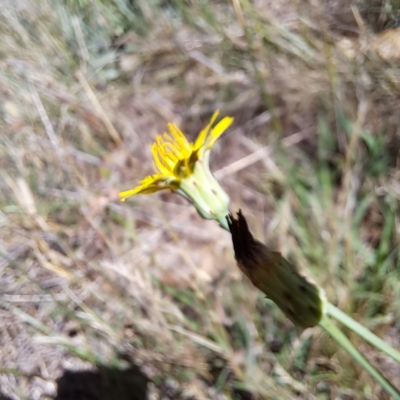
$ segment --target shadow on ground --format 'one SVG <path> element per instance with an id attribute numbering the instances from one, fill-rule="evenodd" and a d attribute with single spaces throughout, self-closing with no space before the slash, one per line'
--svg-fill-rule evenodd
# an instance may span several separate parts
<path id="1" fill-rule="evenodd" d="M 11 398 L 5 395 L 1 392 L 0 393 L 0 400 L 12 400 Z"/>
<path id="2" fill-rule="evenodd" d="M 146 400 L 148 396 L 147 393 L 147 386 L 148 380 L 138 367 L 133 366 L 128 369 L 123 370 L 107 367 L 102 367 L 96 370 L 90 371 L 65 371 L 64 375 L 57 380 L 58 389 L 55 400 Z M 0 394 L 0 400 L 2 399 Z"/>

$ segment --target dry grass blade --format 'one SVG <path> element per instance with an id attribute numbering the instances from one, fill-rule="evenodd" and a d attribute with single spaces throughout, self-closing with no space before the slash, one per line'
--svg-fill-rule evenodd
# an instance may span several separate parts
<path id="1" fill-rule="evenodd" d="M 169 122 L 177 123 L 192 141 L 215 110 L 236 120 L 211 151 L 211 168 L 231 198 L 231 211 L 242 208 L 257 236 L 282 253 L 324 285 L 330 299 L 398 348 L 398 319 L 400 177 L 398 30 L 399 5 L 393 0 L 372 7 L 368 2 L 318 1 L 312 3 L 277 0 L 217 2 L 98 0 L 28 2 L 28 0 L 5 1 L 0 8 L 0 298 L 0 397 L 40 399 L 49 396 L 64 400 L 56 380 L 69 383 L 68 369 L 74 376 L 91 380 L 93 387 L 101 388 L 94 367 L 137 384 L 127 365 L 135 364 L 151 383 L 144 388 L 150 398 L 227 400 L 312 398 L 383 398 L 380 387 L 344 356 L 338 359 L 334 343 L 316 331 L 300 336 L 287 319 L 245 280 L 235 265 L 230 235 L 211 221 L 202 220 L 187 201 L 166 191 L 150 196 L 137 196 L 122 205 L 117 193 L 134 185 L 153 170 L 149 147 Z M 369 348 L 365 351 L 373 365 L 400 388 L 398 367 Z M 78 398 L 75 385 L 70 385 L 70 398 Z"/>
<path id="2" fill-rule="evenodd" d="M 89 84 L 83 75 L 81 71 L 78 71 L 77 74 L 78 79 L 84 90 L 86 94 L 93 106 L 98 116 L 103 122 L 107 129 L 111 137 L 117 145 L 122 145 L 122 141 L 120 136 L 118 132 L 113 125 L 111 121 L 106 112 L 101 105 L 97 97 L 91 88 Z"/>

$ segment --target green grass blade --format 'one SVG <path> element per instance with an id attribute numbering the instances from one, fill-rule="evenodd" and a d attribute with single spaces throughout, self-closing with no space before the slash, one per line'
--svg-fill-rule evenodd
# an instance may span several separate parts
<path id="1" fill-rule="evenodd" d="M 366 341 L 372 345 L 377 349 L 381 351 L 387 355 L 400 364 L 400 352 L 395 349 L 387 343 L 374 334 L 369 330 L 342 311 L 330 303 L 328 302 L 326 305 L 326 310 L 327 314 L 338 321 L 357 334 Z"/>
<path id="2" fill-rule="evenodd" d="M 338 327 L 333 323 L 329 317 L 325 317 L 319 324 L 345 351 L 381 385 L 383 389 L 395 399 L 400 399 L 400 393 L 381 375 L 379 371 L 375 369 L 350 341 Z"/>

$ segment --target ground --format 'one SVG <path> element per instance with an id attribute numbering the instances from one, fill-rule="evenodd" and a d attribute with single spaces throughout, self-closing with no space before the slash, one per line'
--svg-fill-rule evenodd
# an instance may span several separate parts
<path id="1" fill-rule="evenodd" d="M 117 192 L 131 188 L 153 170 L 150 147 L 157 134 L 164 132 L 168 122 L 176 122 L 192 141 L 216 109 L 236 120 L 211 151 L 211 168 L 231 199 L 231 211 L 242 209 L 255 236 L 286 257 L 325 289 L 329 300 L 398 349 L 400 333 L 400 182 L 400 31 L 396 28 L 400 15 L 399 1 L 247 1 L 75 0 L 39 1 L 4 1 L 0 13 L 0 399 L 239 399 L 387 399 L 380 386 L 318 327 L 301 332 L 242 275 L 235 262 L 230 235 L 212 221 L 203 220 L 187 201 L 168 191 L 136 197 L 121 204 Z M 400 367 L 349 332 L 344 332 L 383 375 L 400 390 Z"/>

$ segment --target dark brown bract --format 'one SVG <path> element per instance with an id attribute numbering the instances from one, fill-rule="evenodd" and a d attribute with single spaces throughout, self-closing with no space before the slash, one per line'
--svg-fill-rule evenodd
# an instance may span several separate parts
<path id="1" fill-rule="evenodd" d="M 255 240 L 240 209 L 236 219 L 230 214 L 228 221 L 232 236 L 233 245 L 237 262 L 240 269 L 251 281 L 255 286 L 266 294 L 268 298 L 275 302 L 290 320 L 295 324 L 303 328 L 311 327 L 317 325 L 323 316 L 324 312 L 324 295 L 322 289 L 310 282 L 300 274 L 296 266 L 287 261 L 279 252 L 272 251 L 260 241 Z"/>

